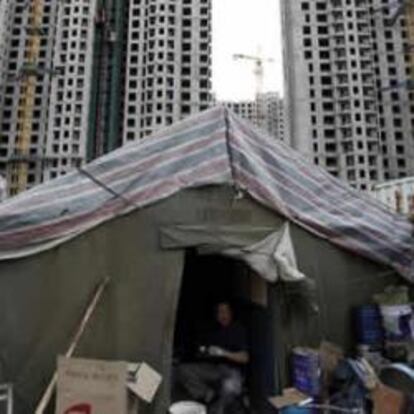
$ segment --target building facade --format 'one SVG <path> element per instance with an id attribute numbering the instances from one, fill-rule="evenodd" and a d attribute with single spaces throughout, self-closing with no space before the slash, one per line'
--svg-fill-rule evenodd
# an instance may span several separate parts
<path id="1" fill-rule="evenodd" d="M 391 19 L 395 6 L 394 0 L 307 0 L 295 1 L 281 0 L 284 42 L 286 117 L 286 132 L 291 145 L 309 157 L 312 161 L 361 190 L 368 189 L 371 185 L 384 180 L 406 176 L 414 173 L 414 106 L 413 91 L 406 87 L 411 74 L 409 39 L 405 16 L 400 16 L 393 25 Z"/>
<path id="2" fill-rule="evenodd" d="M 87 155 L 87 143 L 89 128 L 90 115 L 92 68 L 93 68 L 94 30 L 96 15 L 96 0 L 79 1 L 63 2 L 56 12 L 56 29 L 54 35 L 53 53 L 51 57 L 52 67 L 55 72 L 51 77 L 48 107 L 48 114 L 45 147 L 45 160 L 43 168 L 43 180 L 48 180 L 69 172 L 74 168 L 80 166 L 85 162 Z"/>
<path id="3" fill-rule="evenodd" d="M 148 136 L 159 129 L 201 110 L 208 108 L 211 98 L 211 0 L 153 1 L 148 0 L 138 1 L 131 0 L 129 5 L 127 57 L 125 67 L 125 93 L 123 131 L 123 143 Z"/>
<path id="4" fill-rule="evenodd" d="M 285 115 L 284 106 L 284 101 L 277 92 L 268 92 L 260 95 L 257 99 L 257 105 L 259 126 L 264 130 L 268 132 L 269 135 L 279 140 L 283 141 L 285 140 L 284 131 L 284 119 Z"/>
<path id="5" fill-rule="evenodd" d="M 143 138 L 161 128 L 208 107 L 211 99 L 211 0 L 185 0 L 178 2 L 170 0 L 77 0 L 66 2 L 47 0 L 17 1 L 0 0 L 0 17 L 10 21 L 10 27 L 0 26 L 0 40 L 8 38 L 8 42 L 0 41 L 0 52 L 8 44 L 7 52 L 0 55 L 0 66 L 5 63 L 6 68 L 0 71 L 0 88 L 4 84 L 0 99 L 3 103 L 0 107 L 0 174 L 4 173 L 11 182 L 11 193 L 17 192 L 16 176 L 26 171 L 28 188 L 39 183 L 65 174 L 88 161 L 132 140 Z"/>
<path id="6" fill-rule="evenodd" d="M 284 129 L 285 122 L 284 115 L 284 102 L 278 93 L 275 92 L 261 93 L 255 100 L 229 101 L 219 102 L 243 118 L 248 120 L 268 134 L 270 136 L 276 139 L 283 141 L 285 140 Z"/>
<path id="7" fill-rule="evenodd" d="M 371 195 L 386 206 L 392 211 L 403 214 L 411 215 L 414 214 L 414 176 L 401 179 L 393 180 L 375 185 L 370 192 Z"/>
<path id="8" fill-rule="evenodd" d="M 3 97 L 3 90 L 7 76 L 7 68 L 6 66 L 7 62 L 5 58 L 7 55 L 8 45 L 10 33 L 10 0 L 0 0 L 0 108 L 2 104 L 1 100 Z"/>
<path id="9" fill-rule="evenodd" d="M 0 129 L 0 173 L 4 173 L 8 178 L 10 190 L 12 194 L 16 191 L 12 167 L 16 162 L 16 153 L 21 144 L 22 134 L 26 134 L 27 148 L 27 155 L 23 161 L 27 166 L 27 188 L 41 182 L 64 174 L 85 161 L 85 152 L 88 126 L 89 104 L 89 87 L 91 76 L 94 34 L 94 22 L 96 7 L 95 0 L 66 2 L 58 2 L 47 0 L 35 4 L 24 0 L 17 0 L 9 4 L 11 17 L 9 50 L 6 55 L 7 65 L 7 79 L 4 90 Z M 35 29 L 31 26 L 34 19 L 40 22 L 40 27 Z"/>

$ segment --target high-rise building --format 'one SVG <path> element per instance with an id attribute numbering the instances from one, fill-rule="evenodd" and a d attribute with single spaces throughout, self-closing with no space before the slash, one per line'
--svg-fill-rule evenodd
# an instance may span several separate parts
<path id="1" fill-rule="evenodd" d="M 5 83 L 7 78 L 7 66 L 6 68 L 7 61 L 5 58 L 7 55 L 8 45 L 10 33 L 10 0 L 0 0 L 0 109 L 3 104 Z M 0 121 L 1 124 L 1 118 Z"/>
<path id="2" fill-rule="evenodd" d="M 291 145 L 333 174 L 347 181 L 356 188 L 367 189 L 370 185 L 386 179 L 403 177 L 414 173 L 414 105 L 413 91 L 406 87 L 411 73 L 410 44 L 407 28 L 406 18 L 402 15 L 393 25 L 391 20 L 396 4 L 393 0 L 281 0 L 284 39 L 285 91 L 287 118 L 286 132 Z"/>
<path id="3" fill-rule="evenodd" d="M 131 140 L 143 138 L 160 128 L 208 107 L 211 99 L 211 0 L 183 0 L 179 2 L 167 0 L 75 0 L 68 2 L 48 0 L 0 0 L 0 11 L 7 10 L 10 27 L 2 38 L 3 25 L 0 25 L 0 39 L 10 37 L 6 57 L 6 70 L 0 72 L 0 85 L 4 78 L 3 104 L 0 108 L 0 173 L 7 173 L 11 194 L 66 173 L 90 160 Z"/>
<path id="4" fill-rule="evenodd" d="M 6 64 L 5 58 L 7 51 L 8 38 L 10 33 L 9 26 L 9 0 L 0 0 L 0 80 L 0 85 L 4 85 L 4 79 L 6 75 L 5 66 L 5 62 Z"/>
<path id="5" fill-rule="evenodd" d="M 123 142 L 142 138 L 165 126 L 208 107 L 211 99 L 211 0 L 153 1 L 137 1 L 131 0 L 129 6 L 127 58 L 125 68 L 125 89 Z"/>
<path id="6" fill-rule="evenodd" d="M 96 0 L 65 2 L 58 2 L 50 0 L 36 1 L 16 0 L 8 5 L 11 18 L 10 33 L 10 41 L 7 56 L 7 80 L 5 85 L 3 106 L 1 110 L 0 139 L 0 172 L 6 173 L 9 183 L 9 189 L 12 194 L 21 190 L 21 183 L 26 187 L 30 187 L 43 181 L 66 173 L 71 169 L 82 164 L 85 160 L 90 106 L 90 88 L 92 69 Z"/>
<path id="7" fill-rule="evenodd" d="M 227 101 L 219 102 L 243 118 L 248 120 L 272 137 L 279 140 L 284 141 L 284 101 L 277 92 L 269 92 L 260 94 L 255 100 Z"/>
<path id="8" fill-rule="evenodd" d="M 48 107 L 48 115 L 45 148 L 45 161 L 43 171 L 43 179 L 47 180 L 68 172 L 75 167 L 82 165 L 87 157 L 87 146 L 90 120 L 91 116 L 91 98 L 94 42 L 95 38 L 96 0 L 63 2 L 56 12 L 56 27 L 54 35 L 53 52 L 51 57 L 52 67 L 56 72 L 50 78 L 50 87 Z"/>
<path id="9" fill-rule="evenodd" d="M 284 101 L 277 92 L 268 92 L 260 94 L 257 98 L 257 106 L 259 126 L 271 136 L 284 142 Z"/>

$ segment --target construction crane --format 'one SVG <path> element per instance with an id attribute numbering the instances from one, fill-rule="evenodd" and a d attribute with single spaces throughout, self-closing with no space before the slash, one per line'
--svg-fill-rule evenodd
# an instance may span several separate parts
<path id="1" fill-rule="evenodd" d="M 40 52 L 40 48 L 42 33 L 43 6 L 43 0 L 31 0 L 27 5 L 30 9 L 29 14 L 27 32 L 27 38 L 25 52 L 25 63 L 21 69 L 19 78 L 21 82 L 20 96 L 18 112 L 18 130 L 15 145 L 15 152 L 8 165 L 8 178 L 11 194 L 16 194 L 24 191 L 27 187 L 30 156 L 30 147 L 33 124 L 33 112 L 35 100 L 35 92 L 38 74 L 38 70 L 37 65 Z"/>
<path id="2" fill-rule="evenodd" d="M 234 54 L 233 56 L 234 60 L 246 60 L 253 61 L 255 64 L 254 72 L 256 79 L 256 98 L 259 98 L 263 92 L 264 70 L 264 63 L 268 62 L 270 63 L 275 60 L 268 58 L 264 58 L 260 56 L 256 56 L 243 54 Z"/>
<path id="3" fill-rule="evenodd" d="M 264 127 L 265 118 L 264 113 L 263 103 L 262 96 L 263 92 L 264 74 L 264 63 L 268 62 L 270 63 L 274 61 L 273 59 L 269 58 L 265 58 L 260 56 L 256 56 L 243 54 L 234 54 L 233 57 L 234 60 L 244 60 L 253 61 L 255 64 L 254 70 L 254 74 L 256 78 L 256 114 L 257 122 L 258 126 Z"/>

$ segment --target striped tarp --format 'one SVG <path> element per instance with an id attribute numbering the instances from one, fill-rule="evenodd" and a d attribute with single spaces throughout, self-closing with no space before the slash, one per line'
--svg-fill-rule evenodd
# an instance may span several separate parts
<path id="1" fill-rule="evenodd" d="M 181 122 L 142 141 L 132 143 L 87 165 L 83 169 L 46 183 L 0 204 L 0 259 L 20 257 L 48 249 L 115 217 L 164 199 L 186 188 L 217 184 L 235 185 L 255 199 L 311 232 L 357 254 L 390 266 L 410 280 L 414 280 L 414 253 L 413 226 L 404 217 L 392 214 L 374 200 L 356 191 L 306 160 L 294 150 L 261 134 L 252 126 L 224 108 L 215 108 Z"/>

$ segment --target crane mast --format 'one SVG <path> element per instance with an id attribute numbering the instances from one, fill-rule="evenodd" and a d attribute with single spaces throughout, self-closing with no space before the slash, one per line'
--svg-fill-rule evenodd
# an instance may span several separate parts
<path id="1" fill-rule="evenodd" d="M 24 191 L 27 187 L 30 156 L 30 147 L 33 124 L 33 111 L 35 100 L 35 94 L 38 72 L 37 65 L 40 52 L 40 48 L 42 32 L 43 6 L 43 0 L 31 0 L 28 6 L 30 8 L 29 12 L 27 32 L 28 36 L 26 41 L 25 54 L 25 61 L 24 65 L 21 69 L 20 76 L 21 83 L 18 113 L 18 130 L 15 145 L 15 152 L 8 165 L 8 178 L 11 194 L 16 194 Z"/>
<path id="2" fill-rule="evenodd" d="M 253 61 L 255 65 L 254 69 L 254 73 L 256 80 L 256 97 L 259 97 L 263 92 L 264 70 L 264 62 L 273 62 L 273 59 L 268 59 L 258 56 L 249 55 L 243 54 L 234 54 L 233 57 L 236 60 L 246 60 Z"/>

